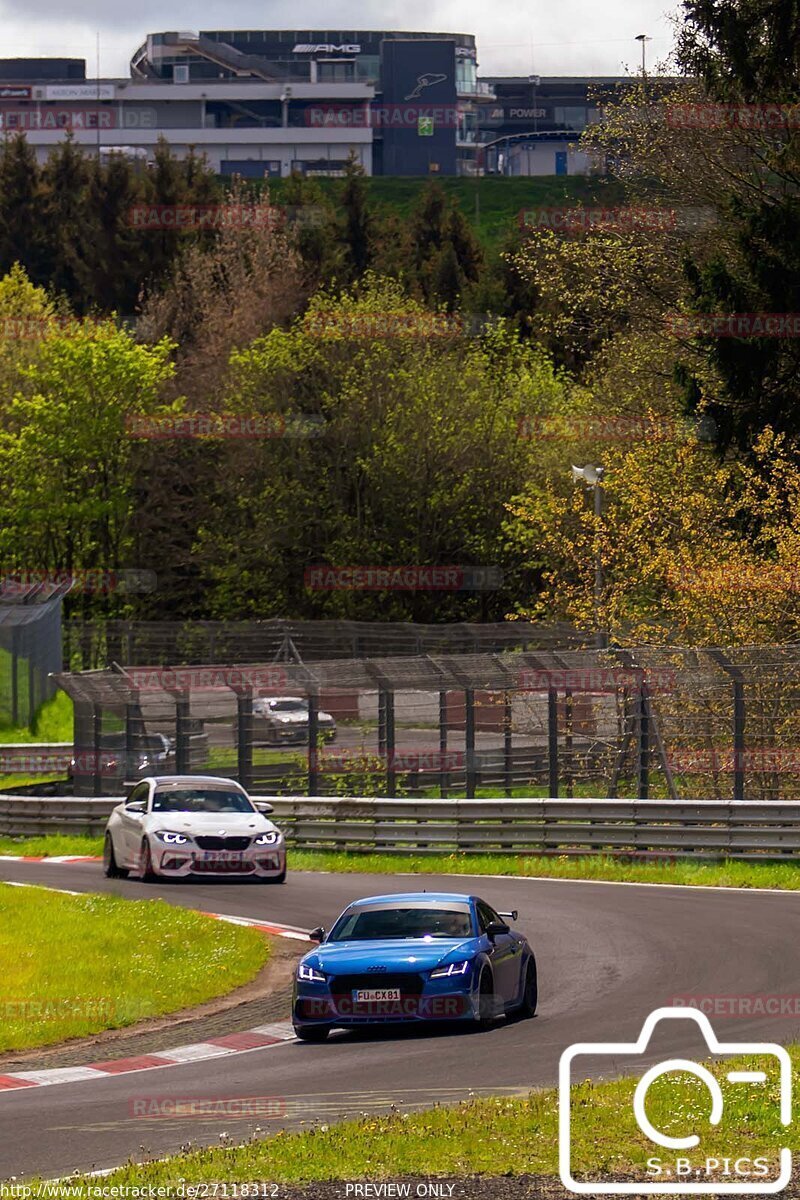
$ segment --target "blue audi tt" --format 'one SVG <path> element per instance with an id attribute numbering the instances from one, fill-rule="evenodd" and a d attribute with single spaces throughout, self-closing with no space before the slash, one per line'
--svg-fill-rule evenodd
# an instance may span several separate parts
<path id="1" fill-rule="evenodd" d="M 296 970 L 293 1001 L 293 1023 L 297 1036 L 304 1041 L 323 1041 L 332 1028 L 351 1028 L 373 1023 L 457 1020 L 484 1029 L 504 1014 L 534 1017 L 538 995 L 536 961 L 527 939 L 506 923 L 517 919 L 517 912 L 498 913 L 477 896 L 425 892 L 364 898 L 347 907 L 329 932 L 319 927 L 309 935 L 319 945 L 303 957 Z"/>

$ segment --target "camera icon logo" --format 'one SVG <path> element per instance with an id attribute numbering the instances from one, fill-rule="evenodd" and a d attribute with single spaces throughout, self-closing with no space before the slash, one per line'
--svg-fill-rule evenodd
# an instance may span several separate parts
<path id="1" fill-rule="evenodd" d="M 726 1098 L 731 1099 L 733 1088 L 750 1088 L 754 1101 L 761 1104 L 777 1094 L 775 1121 L 786 1128 L 791 1124 L 792 1086 L 792 1065 L 787 1049 L 774 1043 L 719 1042 L 705 1013 L 689 1008 L 660 1008 L 648 1016 L 635 1043 L 580 1043 L 570 1046 L 561 1056 L 559 1070 L 559 1167 L 562 1184 L 577 1195 L 762 1195 L 779 1193 L 789 1185 L 792 1175 L 792 1154 L 790 1148 L 777 1146 L 769 1157 L 747 1157 L 732 1146 L 730 1156 L 707 1156 L 702 1149 L 702 1138 L 696 1130 L 681 1131 L 681 1136 L 665 1133 L 648 1115 L 647 1104 L 649 1089 L 669 1075 L 691 1076 L 707 1096 L 700 1106 L 710 1127 L 724 1127 Z M 593 1164 L 575 1161 L 581 1118 L 591 1120 L 591 1112 L 585 1104 L 572 1104 L 576 1060 L 585 1057 L 608 1060 L 618 1072 L 621 1058 L 639 1059 L 647 1053 L 655 1028 L 661 1021 L 692 1021 L 700 1031 L 712 1056 L 758 1057 L 758 1069 L 732 1069 L 714 1074 L 706 1065 L 683 1058 L 671 1058 L 648 1068 L 640 1077 L 634 1093 L 630 1113 L 622 1113 L 621 1128 L 636 1137 L 638 1131 L 663 1152 L 647 1159 L 647 1179 L 638 1180 L 588 1177 L 598 1173 Z M 584 1146 L 593 1144 L 591 1137 L 583 1140 Z"/>

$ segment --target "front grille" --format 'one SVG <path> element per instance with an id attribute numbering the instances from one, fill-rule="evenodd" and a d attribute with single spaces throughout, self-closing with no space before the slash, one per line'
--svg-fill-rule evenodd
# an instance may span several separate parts
<path id="1" fill-rule="evenodd" d="M 249 847 L 251 839 L 248 837 L 199 836 L 194 839 L 196 843 L 201 849 L 208 850 L 220 850 L 243 851 Z"/>
<path id="2" fill-rule="evenodd" d="M 191 869 L 193 873 L 238 874 L 251 873 L 255 868 L 255 864 L 249 861 L 213 860 L 194 860 Z"/>

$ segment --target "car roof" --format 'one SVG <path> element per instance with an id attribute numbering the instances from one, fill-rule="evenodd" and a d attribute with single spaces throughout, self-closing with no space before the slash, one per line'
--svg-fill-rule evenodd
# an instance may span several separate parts
<path id="1" fill-rule="evenodd" d="M 435 903 L 443 903 L 450 902 L 463 904 L 471 902 L 472 897 L 465 894 L 429 892 L 420 892 L 380 895 L 362 898 L 347 906 L 351 908 L 374 903 L 403 902 L 412 902 L 427 901 Z"/>
<path id="2" fill-rule="evenodd" d="M 153 782 L 157 787 L 165 785 L 196 786 L 204 785 L 229 786 L 239 790 L 244 790 L 239 783 L 226 777 L 197 775 L 165 775 L 161 776 L 151 776 L 141 782 Z"/>

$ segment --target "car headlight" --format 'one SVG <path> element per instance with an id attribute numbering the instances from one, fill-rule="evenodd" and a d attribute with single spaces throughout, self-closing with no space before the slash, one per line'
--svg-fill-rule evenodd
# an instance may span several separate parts
<path id="1" fill-rule="evenodd" d="M 298 967 L 297 974 L 298 980 L 316 982 L 326 982 L 326 976 L 314 968 L 307 964 L 301 962 Z"/>
<path id="2" fill-rule="evenodd" d="M 469 959 L 464 961 L 433 969 L 430 974 L 430 978 L 436 978 L 458 976 L 463 976 L 467 974 L 471 964 Z"/>
<path id="3" fill-rule="evenodd" d="M 182 845 L 188 843 L 191 839 L 186 835 L 182 833 L 169 831 L 156 831 L 155 836 L 167 844 Z"/>
<path id="4" fill-rule="evenodd" d="M 279 831 L 273 830 L 262 834 L 255 838 L 254 842 L 255 846 L 273 845 L 277 843 L 280 839 L 281 835 Z"/>

